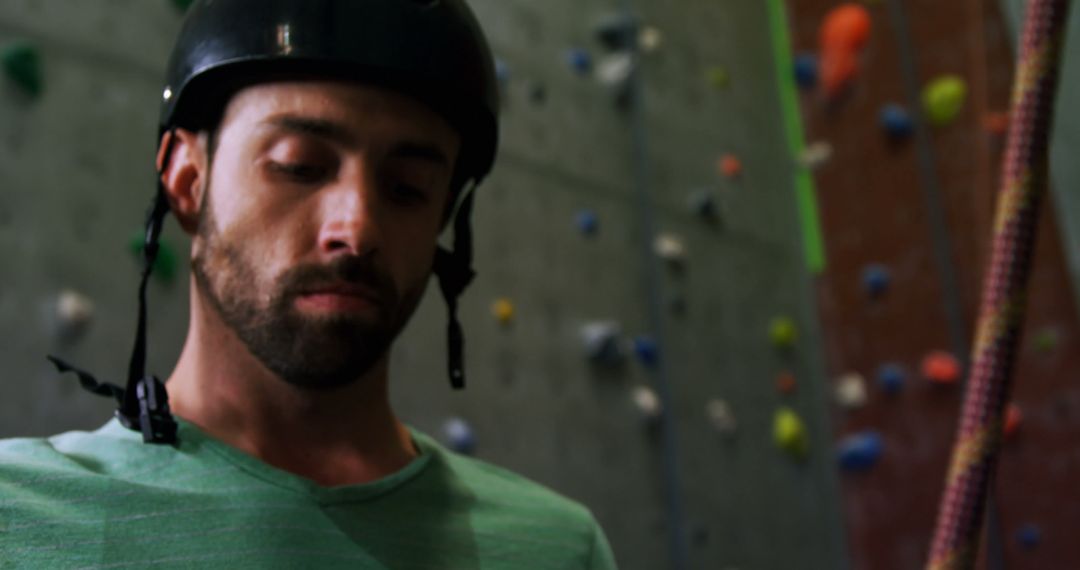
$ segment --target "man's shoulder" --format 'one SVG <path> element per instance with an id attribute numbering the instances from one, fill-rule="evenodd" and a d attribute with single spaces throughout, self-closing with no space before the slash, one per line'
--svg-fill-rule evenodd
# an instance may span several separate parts
<path id="1" fill-rule="evenodd" d="M 595 524 L 592 514 L 584 505 L 518 473 L 477 458 L 460 454 L 447 449 L 427 436 L 423 436 L 430 448 L 434 449 L 439 461 L 452 476 L 455 482 L 463 486 L 466 493 L 476 502 L 499 508 L 513 509 L 517 512 L 528 512 L 546 518 L 555 517 L 569 523 L 576 523 L 583 528 L 590 528 Z"/>

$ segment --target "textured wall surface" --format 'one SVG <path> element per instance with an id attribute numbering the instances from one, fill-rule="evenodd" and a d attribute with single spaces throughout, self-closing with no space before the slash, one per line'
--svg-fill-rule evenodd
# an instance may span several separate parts
<path id="1" fill-rule="evenodd" d="M 608 88 L 567 68 L 564 52 L 574 45 L 601 55 L 591 23 L 617 5 L 596 1 L 475 0 L 472 4 L 509 71 L 500 160 L 476 203 L 477 280 L 462 300 L 470 389 L 454 394 L 445 381 L 445 309 L 433 287 L 393 354 L 392 377 L 395 404 L 408 422 L 436 436 L 448 416 L 468 418 L 477 432 L 479 457 L 514 469 L 589 505 L 606 528 L 622 568 L 843 568 L 845 560 L 816 323 L 792 183 L 796 165 L 787 147 L 768 15 L 764 2 L 642 1 L 634 9 L 665 33 L 663 48 L 644 58 L 639 106 L 619 111 Z M 118 382 L 126 368 L 135 318 L 136 264 L 128 249 L 152 192 L 155 123 L 164 62 L 181 18 L 169 2 L 154 0 L 6 0 L 0 4 L 0 43 L 27 39 L 41 48 L 46 89 L 36 101 L 0 79 L 0 361 L 0 437 L 93 428 L 109 417 L 110 403 L 82 392 L 72 378 L 58 378 L 42 357 L 49 351 Z M 617 372 L 598 373 L 584 358 L 578 330 L 591 320 L 616 320 L 627 335 L 655 334 L 665 352 L 655 370 L 630 360 Z M 184 262 L 174 283 L 151 285 L 150 370 L 167 377 L 186 334 L 187 269 Z M 56 335 L 55 296 L 63 289 L 76 289 L 96 303 L 96 317 L 84 335 L 73 342 Z M 772 446 L 773 413 L 782 404 L 796 409 L 807 423 L 811 452 L 806 462 L 796 462 Z M 656 384 L 670 393 L 668 433 L 647 430 L 629 398 L 632 386 Z M 670 272 L 647 252 L 646 218 L 660 231 L 681 235 L 689 253 L 684 272 Z M 700 222 L 685 206 L 690 192 L 709 189 L 723 204 L 727 220 L 717 228 Z M 704 405 L 711 398 L 727 399 L 739 420 L 739 435 L 725 440 L 709 426 Z M 768 342 L 770 320 L 789 315 L 801 329 L 798 345 L 785 357 Z M 721 153 L 736 153 L 745 165 L 741 180 L 723 180 L 715 170 Z M 514 300 L 518 316 L 510 327 L 500 326 L 491 316 L 491 303 L 500 296 Z M 575 212 L 593 209 L 601 222 L 598 234 L 586 239 L 574 229 Z M 773 378 L 787 370 L 800 381 L 795 394 L 778 395 Z M 171 221 L 165 237 L 184 261 L 188 243 Z M 716 65 L 731 75 L 730 87 L 717 90 L 705 76 Z M 686 312 L 669 312 L 668 299 L 682 297 Z M 542 104 L 531 99 L 539 85 L 547 94 Z"/>

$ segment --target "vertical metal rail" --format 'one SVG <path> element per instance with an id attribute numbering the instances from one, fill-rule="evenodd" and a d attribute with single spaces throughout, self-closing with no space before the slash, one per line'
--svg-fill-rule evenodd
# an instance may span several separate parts
<path id="1" fill-rule="evenodd" d="M 647 297 L 647 321 L 656 343 L 661 358 L 651 374 L 654 387 L 662 403 L 660 425 L 667 520 L 669 554 L 673 570 L 686 570 L 688 562 L 687 543 L 678 460 L 679 456 L 673 414 L 673 391 L 668 377 L 664 336 L 663 301 L 660 264 L 653 252 L 652 241 L 656 233 L 656 225 L 649 188 L 651 177 L 644 99 L 643 79 L 641 75 L 640 56 L 636 42 L 630 42 L 635 63 L 629 85 L 630 95 L 629 115 L 631 120 L 635 182 L 641 231 L 641 247 L 643 266 L 642 277 Z M 633 16 L 632 0 L 620 0 L 620 8 L 629 22 Z"/>

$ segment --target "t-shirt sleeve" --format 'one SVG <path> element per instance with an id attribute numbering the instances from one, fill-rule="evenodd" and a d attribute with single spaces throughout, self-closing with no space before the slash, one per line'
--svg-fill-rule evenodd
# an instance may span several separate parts
<path id="1" fill-rule="evenodd" d="M 587 570 L 617 570 L 614 555 L 604 532 L 602 528 L 594 520 L 593 535 L 593 542 L 587 567 Z"/>

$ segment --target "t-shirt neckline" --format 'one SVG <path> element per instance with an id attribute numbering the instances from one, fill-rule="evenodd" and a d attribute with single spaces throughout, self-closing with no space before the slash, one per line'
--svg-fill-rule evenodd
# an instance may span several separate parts
<path id="1" fill-rule="evenodd" d="M 320 505 L 363 502 L 370 501 L 396 490 L 422 473 L 429 464 L 437 450 L 435 444 L 425 435 L 406 425 L 413 442 L 419 454 L 402 469 L 386 477 L 369 483 L 329 487 L 323 486 L 311 480 L 273 466 L 226 443 L 205 432 L 197 426 L 179 417 L 175 417 L 178 424 L 179 448 L 180 453 L 196 455 L 209 452 L 224 460 L 243 473 L 280 488 L 309 497 Z M 125 428 L 115 418 L 106 426 L 109 430 L 118 429 L 137 439 L 138 434 Z"/>

